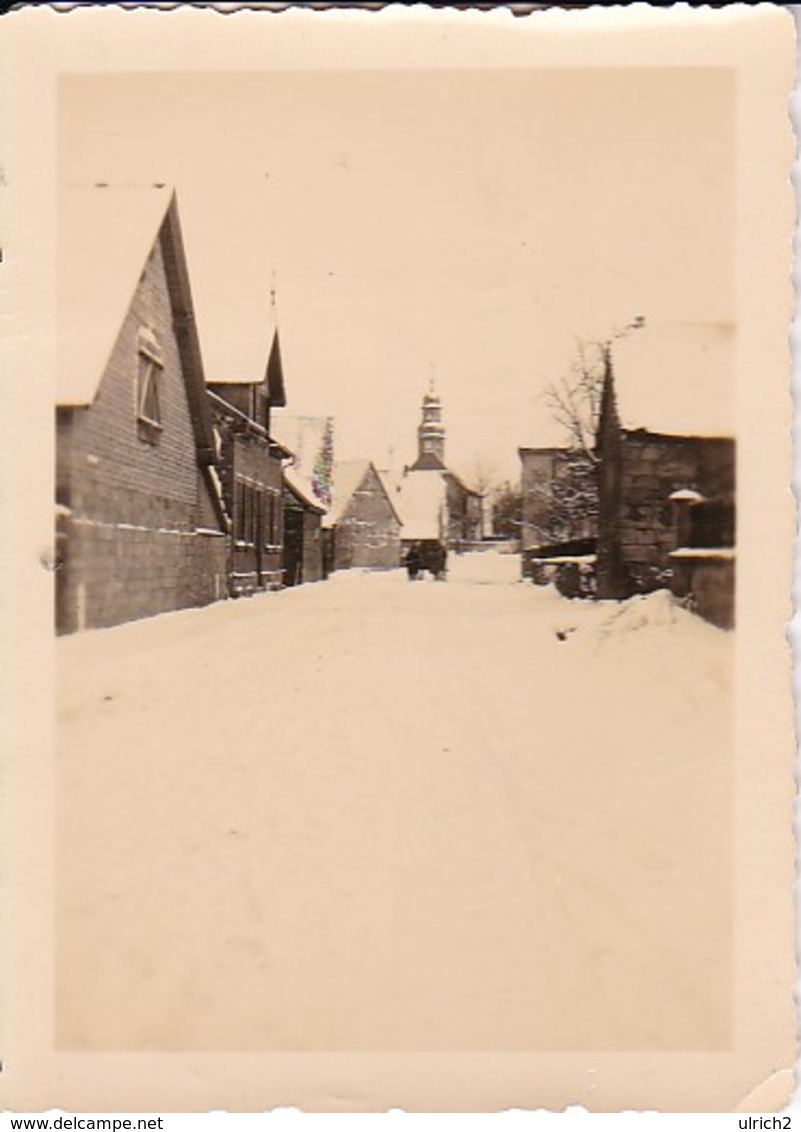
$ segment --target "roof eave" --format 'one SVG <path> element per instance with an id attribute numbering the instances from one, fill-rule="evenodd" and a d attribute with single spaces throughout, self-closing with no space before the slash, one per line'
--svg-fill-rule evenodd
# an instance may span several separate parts
<path id="1" fill-rule="evenodd" d="M 663 431 L 643 426 L 623 426 L 620 431 L 624 437 L 645 438 L 662 441 L 714 441 L 734 443 L 735 437 L 722 431 L 713 433 L 691 432 Z"/>
<path id="2" fill-rule="evenodd" d="M 304 510 L 308 510 L 321 515 L 326 514 L 327 508 L 322 504 L 311 498 L 301 489 L 295 484 L 284 478 L 284 488 L 300 503 Z"/>
<path id="3" fill-rule="evenodd" d="M 173 190 L 158 236 L 163 240 L 164 257 L 173 310 L 173 320 L 178 348 L 181 358 L 190 413 L 194 428 L 198 459 L 205 464 L 216 463 L 216 454 L 211 413 L 208 397 L 186 258 L 175 192 Z"/>

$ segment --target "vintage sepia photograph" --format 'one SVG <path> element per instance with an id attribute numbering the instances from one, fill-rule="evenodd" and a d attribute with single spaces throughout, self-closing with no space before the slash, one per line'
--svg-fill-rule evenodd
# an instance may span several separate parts
<path id="1" fill-rule="evenodd" d="M 736 522 L 732 161 L 734 81 L 726 71 L 586 72 L 66 76 L 59 85 L 59 323 L 56 618 L 59 642 L 57 1038 L 67 1048 L 355 1049 L 720 1048 L 731 1036 L 730 798 Z"/>
<path id="2" fill-rule="evenodd" d="M 53 81 L 54 382 L 51 591 L 53 668 L 52 1049 L 58 1055 L 730 1055 L 738 1043 L 739 934 L 743 782 L 741 702 L 755 703 L 738 657 L 753 635 L 749 612 L 753 517 L 753 382 L 789 398 L 789 368 L 752 369 L 753 311 L 743 299 L 743 88 L 736 67 L 694 51 L 737 23 L 735 16 L 688 14 L 661 66 L 651 49 L 599 63 L 590 29 L 586 62 L 547 56 L 432 64 L 428 48 L 460 15 L 427 12 L 421 51 L 303 64 L 266 51 L 263 65 L 153 58 L 60 68 Z M 104 50 L 140 27 L 153 43 L 158 15 L 118 11 Z M 792 1027 L 791 933 L 771 972 L 788 972 L 786 1034 Z M 302 45 L 323 14 L 307 13 L 280 33 Z M 698 1108 L 724 1106 L 710 1078 Z M 774 21 L 740 13 L 757 36 Z M 762 555 L 790 553 L 765 532 Z M 385 24 L 403 44 L 411 21 Z M 628 10 L 612 44 L 637 24 Z"/>

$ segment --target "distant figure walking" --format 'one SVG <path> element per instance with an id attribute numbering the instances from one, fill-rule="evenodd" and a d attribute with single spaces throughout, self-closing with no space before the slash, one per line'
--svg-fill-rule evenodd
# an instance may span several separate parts
<path id="1" fill-rule="evenodd" d="M 410 582 L 416 580 L 420 574 L 423 567 L 423 563 L 420 545 L 415 542 L 408 550 L 405 559 L 405 564 Z"/>

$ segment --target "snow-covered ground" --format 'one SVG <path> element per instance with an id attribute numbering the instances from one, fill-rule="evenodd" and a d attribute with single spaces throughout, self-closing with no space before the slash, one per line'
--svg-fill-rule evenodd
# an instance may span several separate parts
<path id="1" fill-rule="evenodd" d="M 316 585 L 169 615 L 59 640 L 58 1042 L 69 1047 L 117 1049 L 342 1050 L 709 1049 L 726 1045 L 729 1023 L 732 638 L 676 608 L 663 593 L 622 605 L 572 602 L 520 581 L 517 556 L 488 553 L 451 558 L 449 581 L 408 583 L 404 573 L 343 573 Z"/>

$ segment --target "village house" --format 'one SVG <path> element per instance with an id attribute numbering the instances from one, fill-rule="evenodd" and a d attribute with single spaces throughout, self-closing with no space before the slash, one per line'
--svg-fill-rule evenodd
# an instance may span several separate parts
<path id="1" fill-rule="evenodd" d="M 711 621 L 726 628 L 734 623 L 735 471 L 736 454 L 733 427 L 734 382 L 732 329 L 725 325 L 651 329 L 621 341 L 608 353 L 596 448 L 599 461 L 598 504 L 597 590 L 600 597 L 618 597 L 667 585 Z"/>
<path id="2" fill-rule="evenodd" d="M 326 509 L 315 496 L 311 486 L 304 482 L 292 467 L 285 467 L 283 476 L 284 549 L 283 560 L 283 585 L 290 586 L 322 580 L 326 575 L 322 522 Z"/>
<path id="3" fill-rule="evenodd" d="M 331 417 L 323 415 L 295 415 L 282 413 L 276 422 L 274 434 L 291 452 L 292 456 L 284 468 L 283 500 L 284 510 L 284 585 L 291 586 L 326 578 L 332 567 L 327 553 L 331 548 L 332 533 L 323 528 L 323 518 L 330 507 L 333 476 L 334 421 Z"/>
<path id="4" fill-rule="evenodd" d="M 585 554 L 594 553 L 597 530 L 597 520 L 591 498 L 595 491 L 594 473 L 582 499 L 576 483 L 576 464 L 580 459 L 585 467 L 588 462 L 581 453 L 577 455 L 564 446 L 518 448 L 521 464 L 521 547 L 524 571 L 528 573 L 537 555 L 559 549 L 563 553 Z"/>
<path id="5" fill-rule="evenodd" d="M 584 482 L 576 481 L 575 455 L 566 447 L 520 448 L 523 507 L 523 573 L 541 582 L 555 580 L 564 593 L 616 598 L 668 586 L 716 625 L 730 626 L 734 618 L 735 448 L 733 433 L 733 332 L 728 325 L 687 324 L 643 329 L 619 339 L 605 351 L 602 396 L 592 465 L 586 455 L 578 455 Z"/>
<path id="6" fill-rule="evenodd" d="M 595 467 L 587 468 L 587 462 L 582 453 L 577 453 L 566 447 L 518 448 L 521 464 L 521 573 L 539 585 L 553 581 L 569 596 L 586 596 L 593 592 L 597 537 L 597 501 Z M 578 463 L 585 472 L 589 470 L 589 483 L 575 484 Z"/>
<path id="7" fill-rule="evenodd" d="M 519 447 L 518 452 L 521 463 L 521 494 L 522 500 L 521 547 L 524 551 L 558 539 L 554 536 L 554 518 L 551 503 L 551 488 L 563 463 L 566 451 L 563 447 Z"/>
<path id="8" fill-rule="evenodd" d="M 58 633 L 112 625 L 166 611 L 206 604 L 226 595 L 226 519 L 216 472 L 217 457 L 176 200 L 170 188 L 97 186 L 65 189 L 59 202 L 58 357 L 56 428 L 56 493 L 57 515 L 56 623 Z"/>
<path id="9" fill-rule="evenodd" d="M 327 554 L 332 569 L 366 568 L 371 569 L 389 569 L 399 567 L 401 559 L 401 519 L 383 479 L 370 460 L 351 460 L 334 463 L 332 502 L 331 507 L 324 519 L 329 545 Z"/>
<path id="10" fill-rule="evenodd" d="M 232 372 L 220 366 L 208 382 L 208 389 L 220 459 L 220 475 L 225 506 L 232 523 L 228 563 L 229 589 L 232 596 L 248 595 L 260 590 L 281 588 L 284 576 L 284 538 L 283 463 L 291 457 L 291 452 L 271 435 L 271 414 L 273 409 L 287 404 L 278 331 L 272 311 L 262 324 L 252 329 L 246 365 Z M 225 351 L 212 351 L 212 356 L 226 357 Z"/>
<path id="11" fill-rule="evenodd" d="M 483 501 L 480 493 L 469 486 L 445 461 L 445 431 L 440 398 L 432 389 L 423 396 L 421 420 L 417 430 L 418 450 L 416 459 L 399 477 L 389 472 L 381 473 L 403 522 L 402 536 L 404 549 L 416 541 L 437 539 L 452 549 L 459 549 L 480 541 L 482 536 L 482 515 Z"/>

